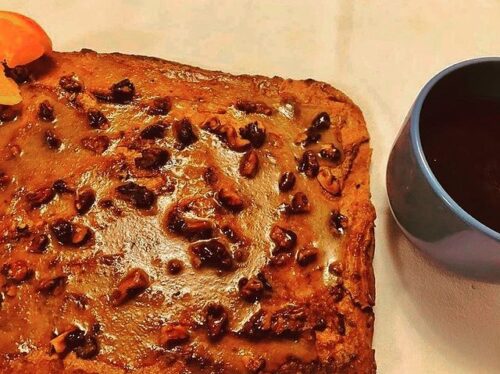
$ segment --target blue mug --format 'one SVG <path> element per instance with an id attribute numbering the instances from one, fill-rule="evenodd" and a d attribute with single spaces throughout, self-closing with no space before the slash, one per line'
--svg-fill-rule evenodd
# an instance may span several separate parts
<path id="1" fill-rule="evenodd" d="M 468 95 L 476 95 L 500 100 L 500 57 L 493 57 L 469 60 L 452 65 L 438 74 L 427 83 L 419 94 L 397 138 L 389 157 L 386 178 L 388 196 L 392 213 L 403 232 L 412 243 L 430 257 L 451 270 L 465 276 L 490 282 L 500 282 L 500 233 L 484 225 L 459 206 L 442 187 L 431 170 L 424 154 L 420 138 L 420 118 L 422 107 L 431 100 L 439 100 L 439 92 L 461 90 Z M 500 158 L 500 138 L 498 148 Z"/>

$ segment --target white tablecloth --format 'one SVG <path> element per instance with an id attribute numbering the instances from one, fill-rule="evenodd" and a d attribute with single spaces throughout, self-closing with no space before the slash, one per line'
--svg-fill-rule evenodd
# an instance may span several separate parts
<path id="1" fill-rule="evenodd" d="M 0 1 L 0 8 L 22 12 L 38 20 L 52 38 L 56 50 L 76 50 L 85 47 L 104 52 L 114 51 L 155 56 L 208 68 L 237 73 L 255 73 L 296 78 L 313 78 L 328 82 L 347 93 L 363 110 L 370 130 L 374 151 L 372 171 L 373 199 L 377 209 L 376 250 L 375 269 L 377 284 L 376 329 L 374 344 L 379 372 L 385 374 L 416 373 L 444 373 L 463 374 L 500 373 L 500 287 L 458 278 L 436 267 L 424 258 L 402 237 L 389 212 L 385 189 L 385 167 L 391 145 L 406 114 L 420 88 L 432 75 L 453 62 L 477 56 L 500 55 L 500 0 L 354 1 L 350 0 L 328 1 L 108 1 L 91 0 L 79 1 L 50 0 L 40 1 Z"/>

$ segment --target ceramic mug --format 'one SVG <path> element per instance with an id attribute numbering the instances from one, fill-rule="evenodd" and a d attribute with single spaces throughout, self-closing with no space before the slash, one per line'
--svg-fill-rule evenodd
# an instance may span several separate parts
<path id="1" fill-rule="evenodd" d="M 431 170 L 424 154 L 420 138 L 420 116 L 423 106 L 434 100 L 439 100 L 440 95 L 458 92 L 472 96 L 476 95 L 500 100 L 500 57 L 491 57 L 464 61 L 451 66 L 439 73 L 427 83 L 419 94 L 397 138 L 389 157 L 387 169 L 387 189 L 391 210 L 402 231 L 415 246 L 447 268 L 466 276 L 492 282 L 500 282 L 500 233 L 484 225 L 460 207 L 442 187 Z M 500 156 L 500 138 L 498 146 Z"/>

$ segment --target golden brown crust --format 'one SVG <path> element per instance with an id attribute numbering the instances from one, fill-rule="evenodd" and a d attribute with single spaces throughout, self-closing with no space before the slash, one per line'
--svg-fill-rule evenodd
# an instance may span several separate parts
<path id="1" fill-rule="evenodd" d="M 28 66 L 32 79 L 21 86 L 23 104 L 13 108 L 0 108 L 0 302 L 0 372 L 95 373 L 121 373 L 132 370 L 143 373 L 374 373 L 375 365 L 372 347 L 374 287 L 372 267 L 375 211 L 370 201 L 369 178 L 370 151 L 369 138 L 361 111 L 344 94 L 324 83 L 311 80 L 299 81 L 214 72 L 148 57 L 96 53 L 88 50 L 77 53 L 55 53 Z"/>

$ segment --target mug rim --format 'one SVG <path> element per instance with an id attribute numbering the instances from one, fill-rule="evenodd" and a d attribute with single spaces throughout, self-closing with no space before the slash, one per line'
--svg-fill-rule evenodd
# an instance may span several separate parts
<path id="1" fill-rule="evenodd" d="M 467 66 L 477 64 L 488 62 L 496 62 L 500 63 L 500 57 L 480 57 L 466 60 L 453 64 L 436 74 L 422 89 L 419 93 L 415 102 L 410 121 L 410 137 L 414 155 L 423 174 L 433 190 L 436 194 L 445 204 L 449 208 L 463 221 L 468 225 L 494 239 L 500 242 L 500 233 L 494 230 L 482 223 L 467 212 L 451 197 L 441 185 L 432 171 L 425 156 L 421 142 L 420 135 L 420 115 L 423 104 L 429 93 L 436 84 L 439 81 L 445 76 L 452 72 Z"/>

